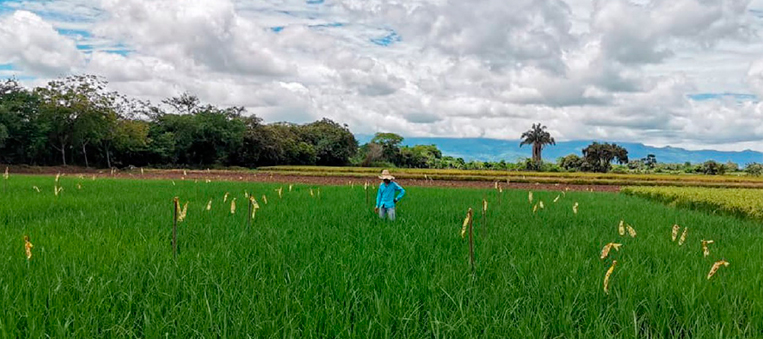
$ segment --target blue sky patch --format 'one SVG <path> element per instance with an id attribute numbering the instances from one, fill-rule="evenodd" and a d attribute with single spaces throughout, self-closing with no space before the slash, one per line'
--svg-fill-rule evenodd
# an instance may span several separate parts
<path id="1" fill-rule="evenodd" d="M 91 38 L 92 34 L 89 32 L 84 30 L 68 29 L 57 29 L 57 30 L 61 35 L 78 38 L 80 39 L 85 38 Z"/>
<path id="2" fill-rule="evenodd" d="M 396 32 L 392 31 L 389 34 L 383 37 L 379 38 L 374 38 L 370 39 L 371 42 L 377 45 L 382 46 L 388 46 L 397 42 L 400 42 L 402 39 Z"/>
<path id="3" fill-rule="evenodd" d="M 90 44 L 76 44 L 77 49 L 81 50 L 82 51 L 91 51 L 95 48 L 92 47 L 94 46 Z"/>
<path id="4" fill-rule="evenodd" d="M 757 96 L 752 94 L 734 93 L 700 93 L 687 95 L 689 99 L 696 101 L 721 100 L 719 99 L 729 98 L 734 99 L 741 102 L 744 101 L 758 101 Z"/>
<path id="5" fill-rule="evenodd" d="M 324 2 L 324 0 L 307 0 L 306 3 L 310 5 L 314 5 L 323 4 Z"/>
<path id="6" fill-rule="evenodd" d="M 14 70 L 14 68 L 13 64 L 7 63 L 9 64 L 0 64 L 0 71 L 9 71 Z"/>
<path id="7" fill-rule="evenodd" d="M 283 26 L 278 26 L 274 27 L 269 28 L 274 32 L 278 33 L 282 31 L 285 27 Z"/>
<path id="8" fill-rule="evenodd" d="M 314 25 L 310 25 L 309 27 L 316 28 L 321 28 L 325 27 L 328 28 L 337 27 L 341 27 L 345 25 L 342 23 L 338 23 L 337 21 L 337 23 L 319 24 Z"/>

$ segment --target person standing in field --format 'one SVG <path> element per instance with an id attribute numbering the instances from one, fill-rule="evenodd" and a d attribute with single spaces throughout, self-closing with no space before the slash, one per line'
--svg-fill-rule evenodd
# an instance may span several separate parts
<path id="1" fill-rule="evenodd" d="M 400 185 L 393 181 L 395 178 L 391 175 L 389 171 L 384 169 L 379 177 L 379 178 L 383 180 L 379 187 L 376 200 L 375 211 L 381 219 L 387 218 L 390 220 L 395 220 L 395 210 L 396 204 L 405 194 L 405 190 Z"/>

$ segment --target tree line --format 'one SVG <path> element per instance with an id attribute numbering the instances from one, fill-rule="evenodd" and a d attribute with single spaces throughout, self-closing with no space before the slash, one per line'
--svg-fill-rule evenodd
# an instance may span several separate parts
<path id="1" fill-rule="evenodd" d="M 264 124 L 259 117 L 248 115 L 243 107 L 222 108 L 202 103 L 196 96 L 185 94 L 163 100 L 161 105 L 129 99 L 119 93 L 107 91 L 105 81 L 95 76 L 69 76 L 49 82 L 46 86 L 27 90 L 12 78 L 0 84 L 0 162 L 7 164 L 53 165 L 81 165 L 91 167 L 116 167 L 139 166 L 168 167 L 186 166 L 193 167 L 231 166 L 252 167 L 287 164 L 302 165 L 344 166 L 350 164 L 350 158 L 356 155 L 359 145 L 348 127 L 326 119 L 302 125 L 287 123 Z"/>

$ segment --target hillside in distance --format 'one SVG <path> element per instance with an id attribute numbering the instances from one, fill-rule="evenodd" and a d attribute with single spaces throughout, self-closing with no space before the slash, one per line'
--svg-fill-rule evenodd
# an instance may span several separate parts
<path id="1" fill-rule="evenodd" d="M 403 143 L 407 145 L 425 145 L 434 144 L 447 156 L 460 157 L 468 161 L 474 160 L 485 161 L 503 161 L 512 162 L 531 156 L 531 147 L 526 145 L 520 148 L 520 140 L 506 140 L 479 138 L 450 138 L 406 137 Z M 654 154 L 658 162 L 667 163 L 699 163 L 711 160 L 725 163 L 731 161 L 743 166 L 753 162 L 763 162 L 763 153 L 749 150 L 733 152 L 710 150 L 687 150 L 682 148 L 649 146 L 639 143 L 615 142 L 628 150 L 630 159 L 640 159 L 649 154 Z M 544 149 L 542 154 L 545 161 L 554 161 L 558 158 L 570 154 L 582 155 L 582 149 L 594 141 L 588 140 L 576 140 L 572 141 L 557 142 L 556 146 L 548 146 Z M 361 145 L 371 140 L 372 136 L 366 135 L 355 135 Z"/>

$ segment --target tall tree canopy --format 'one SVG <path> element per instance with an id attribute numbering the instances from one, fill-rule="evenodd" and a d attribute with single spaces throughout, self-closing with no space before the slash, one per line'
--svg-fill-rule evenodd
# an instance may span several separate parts
<path id="1" fill-rule="evenodd" d="M 590 170 L 596 172 L 608 172 L 612 167 L 612 162 L 616 159 L 618 163 L 623 164 L 628 163 L 628 151 L 624 148 L 613 143 L 600 143 L 594 142 L 582 150 L 585 162 L 590 168 L 584 168 L 584 170 Z"/>
<path id="2" fill-rule="evenodd" d="M 532 160 L 535 166 L 539 167 L 542 160 L 542 149 L 547 145 L 555 145 L 555 140 L 546 129 L 548 127 L 537 124 L 533 124 L 531 129 L 522 134 L 521 139 L 520 147 L 524 145 L 532 145 Z"/>

